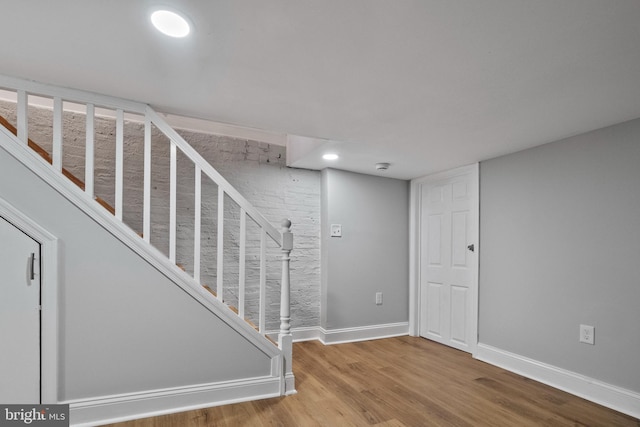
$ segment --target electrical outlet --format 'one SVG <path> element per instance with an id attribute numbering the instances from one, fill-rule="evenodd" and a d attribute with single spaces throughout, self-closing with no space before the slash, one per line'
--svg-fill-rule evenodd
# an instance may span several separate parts
<path id="1" fill-rule="evenodd" d="M 342 231 L 341 224 L 331 224 L 330 229 L 330 236 L 333 237 L 342 237 Z"/>
<path id="2" fill-rule="evenodd" d="M 381 292 L 377 292 L 376 295 L 376 305 L 382 305 L 383 301 L 383 293 Z"/>
<path id="3" fill-rule="evenodd" d="M 593 326 L 585 325 L 580 324 L 580 334 L 579 341 L 583 343 L 594 345 L 595 343 L 595 336 L 594 338 L 595 329 Z"/>

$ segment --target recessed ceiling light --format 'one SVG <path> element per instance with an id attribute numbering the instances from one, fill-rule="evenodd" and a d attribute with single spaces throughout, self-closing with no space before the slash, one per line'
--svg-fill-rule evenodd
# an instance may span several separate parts
<path id="1" fill-rule="evenodd" d="M 177 38 L 186 37 L 190 32 L 190 26 L 187 20 L 176 12 L 165 10 L 157 10 L 151 14 L 151 21 L 156 29 L 166 35 Z"/>
<path id="2" fill-rule="evenodd" d="M 323 155 L 323 159 L 328 160 L 336 160 L 340 157 L 336 154 L 332 153 L 328 153 Z"/>

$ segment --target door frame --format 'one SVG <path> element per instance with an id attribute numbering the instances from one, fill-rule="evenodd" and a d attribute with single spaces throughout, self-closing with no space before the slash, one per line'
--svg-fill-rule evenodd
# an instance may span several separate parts
<path id="1" fill-rule="evenodd" d="M 40 388 L 41 404 L 53 404 L 58 402 L 58 386 L 59 382 L 58 373 L 58 345 L 59 341 L 58 294 L 59 283 L 58 274 L 58 239 L 5 200 L 0 197 L 0 215 L 9 222 L 41 245 L 40 276 L 41 317 L 40 332 Z"/>
<path id="2" fill-rule="evenodd" d="M 471 173 L 474 177 L 474 199 L 471 204 L 471 216 L 476 223 L 475 231 L 472 236 L 475 243 L 475 257 L 472 265 L 473 273 L 471 299 L 471 311 L 472 327 L 470 332 L 471 336 L 469 341 L 471 353 L 475 358 L 477 349 L 478 337 L 478 307 L 479 301 L 478 297 L 479 257 L 480 253 L 479 234 L 479 163 L 470 165 L 413 179 L 410 183 L 410 278 L 409 301 L 409 336 L 420 336 L 420 300 L 421 256 L 422 258 L 420 240 L 421 230 L 422 187 L 433 182 L 452 178 L 464 174 Z"/>

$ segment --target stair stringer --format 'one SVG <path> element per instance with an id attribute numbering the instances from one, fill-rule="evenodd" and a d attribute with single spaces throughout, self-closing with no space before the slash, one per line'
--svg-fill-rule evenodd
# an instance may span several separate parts
<path id="1" fill-rule="evenodd" d="M 117 221 L 101 206 L 89 197 L 81 190 L 70 184 L 66 178 L 51 168 L 47 162 L 38 156 L 6 129 L 0 127 L 0 146 L 5 151 L 113 236 L 150 264 L 155 269 L 271 359 L 271 376 L 257 381 L 244 380 L 160 390 L 153 390 L 146 392 L 65 402 L 70 404 L 74 424 L 91 425 L 104 423 L 106 419 L 129 419 L 198 407 L 211 406 L 256 398 L 278 396 L 284 382 L 282 352 L 265 338 L 231 311 L 227 306 L 215 298 L 191 277 L 174 265 L 159 251 L 145 242 L 132 230 Z"/>

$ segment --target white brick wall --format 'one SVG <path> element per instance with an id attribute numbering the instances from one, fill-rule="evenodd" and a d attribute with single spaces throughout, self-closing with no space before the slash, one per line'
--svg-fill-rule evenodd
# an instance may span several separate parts
<path id="1" fill-rule="evenodd" d="M 285 148 L 256 141 L 185 131 L 178 132 L 269 220 L 279 228 L 282 219 L 290 218 L 295 239 L 291 265 L 292 327 L 320 326 L 320 176 L 319 172 L 286 167 Z M 151 243 L 168 255 L 169 146 L 166 138 L 154 129 L 152 141 L 152 226 Z M 125 125 L 125 139 L 124 222 L 137 232 L 142 232 L 142 204 L 143 124 L 128 121 Z M 193 272 L 194 188 L 194 168 L 187 159 L 178 154 L 178 227 L 177 262 L 183 264 L 189 273 Z M 95 118 L 96 155 L 95 160 L 95 193 L 114 206 L 115 122 L 109 118 Z M 203 176 L 202 243 L 201 282 L 216 288 L 217 187 Z M 237 305 L 239 208 L 227 197 L 225 203 L 225 249 L 224 264 L 225 300 Z M 64 149 L 64 166 L 84 181 L 85 116 L 81 114 L 66 112 L 63 117 Z M 257 318 L 259 238 L 255 224 L 248 220 L 247 262 L 247 312 L 255 322 Z M 279 323 L 280 252 L 271 244 L 268 263 L 267 282 L 268 291 L 267 330 L 277 330 Z M 29 107 L 29 137 L 50 152 L 52 139 L 51 110 Z M 15 104 L 1 102 L 0 114 L 15 124 Z"/>

